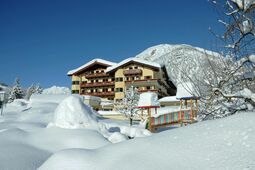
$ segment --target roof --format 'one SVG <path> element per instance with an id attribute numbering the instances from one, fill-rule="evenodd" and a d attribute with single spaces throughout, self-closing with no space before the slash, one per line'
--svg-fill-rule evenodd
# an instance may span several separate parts
<path id="1" fill-rule="evenodd" d="M 144 92 L 146 93 L 141 93 L 140 96 L 138 103 L 137 109 L 138 108 L 150 108 L 159 107 L 160 105 L 158 101 L 158 97 L 156 93 L 152 92 Z"/>
<path id="2" fill-rule="evenodd" d="M 177 96 L 166 96 L 168 97 L 164 97 L 160 99 L 159 98 L 159 102 L 172 102 L 181 101 L 175 97 Z"/>
<path id="3" fill-rule="evenodd" d="M 182 82 L 184 83 L 179 83 L 177 86 L 177 91 L 176 98 L 179 99 L 187 99 L 198 98 L 198 96 L 195 89 L 194 85 L 190 82 Z"/>
<path id="4" fill-rule="evenodd" d="M 124 60 L 117 64 L 107 68 L 106 72 L 110 72 L 128 63 L 134 62 L 143 64 L 144 65 L 151 66 L 149 67 L 157 68 L 157 69 L 161 68 L 161 65 L 157 63 L 148 61 L 142 59 L 136 58 L 128 58 Z"/>
<path id="5" fill-rule="evenodd" d="M 79 67 L 75 69 L 68 71 L 67 75 L 72 75 L 77 72 L 83 69 L 84 69 L 90 65 L 94 63 L 100 63 L 104 64 L 108 66 L 112 66 L 117 64 L 113 62 L 112 62 L 102 59 L 97 58 L 95 59 L 94 59 Z"/>

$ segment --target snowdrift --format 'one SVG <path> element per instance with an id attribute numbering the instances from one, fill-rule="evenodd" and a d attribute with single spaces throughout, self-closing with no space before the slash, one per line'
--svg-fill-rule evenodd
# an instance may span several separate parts
<path id="1" fill-rule="evenodd" d="M 58 106 L 55 111 L 53 121 L 47 126 L 56 126 L 62 128 L 72 129 L 83 128 L 92 128 L 97 129 L 97 121 L 96 116 L 95 116 L 91 107 L 83 103 L 82 98 L 79 96 L 73 95 L 64 99 Z"/>
<path id="2" fill-rule="evenodd" d="M 163 170 L 174 169 L 178 170 L 195 169 L 215 169 L 219 170 L 228 169 L 236 170 L 243 169 L 255 169 L 255 144 L 255 129 L 254 125 L 255 117 L 255 113 L 241 113 L 223 119 L 211 121 L 207 121 L 195 124 L 182 128 L 178 128 L 160 133 L 147 138 L 143 138 L 132 140 L 116 145 L 111 145 L 92 151 L 81 149 L 74 149 L 64 150 L 53 155 L 38 169 L 43 170 L 53 169 L 57 170 L 70 169 L 80 170 L 87 169 L 96 170 L 107 169 L 116 170 L 123 169 L 142 170 L 140 169 L 153 170 L 158 169 Z"/>

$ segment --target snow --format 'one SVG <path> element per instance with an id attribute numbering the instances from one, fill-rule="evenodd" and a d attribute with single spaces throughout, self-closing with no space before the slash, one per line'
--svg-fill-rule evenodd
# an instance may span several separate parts
<path id="1" fill-rule="evenodd" d="M 166 107 L 161 107 L 156 110 L 152 109 L 151 112 L 151 116 L 154 117 L 159 117 L 161 115 L 170 114 L 168 113 L 175 112 L 179 112 L 180 110 L 180 106 L 168 106 Z"/>
<path id="2" fill-rule="evenodd" d="M 249 20 L 246 20 L 242 22 L 242 32 L 245 34 L 249 33 L 253 28 L 251 27 L 253 27 L 252 22 L 251 24 Z"/>
<path id="3" fill-rule="evenodd" d="M 144 92 L 146 93 L 141 93 L 140 96 L 138 103 L 138 106 L 137 107 L 152 106 L 160 106 L 158 99 L 157 93 L 151 92 Z"/>
<path id="4" fill-rule="evenodd" d="M 239 9 L 246 11 L 250 9 L 251 7 L 255 5 L 255 0 L 232 0 L 232 2 L 236 3 Z"/>
<path id="5" fill-rule="evenodd" d="M 245 98 L 253 100 L 255 103 L 255 93 L 252 93 L 249 89 L 245 88 L 244 89 L 240 91 L 236 94 L 234 95 L 237 96 L 243 96 Z"/>
<path id="6" fill-rule="evenodd" d="M 196 92 L 194 86 L 191 82 L 182 82 L 184 83 L 179 83 L 177 86 L 177 91 L 176 98 L 178 99 L 187 98 L 191 98 L 196 97 Z"/>
<path id="7" fill-rule="evenodd" d="M 144 169 L 148 170 L 161 169 L 220 169 L 231 169 L 235 170 L 244 169 L 255 169 L 255 154 L 255 129 L 254 125 L 255 117 L 255 112 L 245 112 L 241 113 L 221 119 L 201 122 L 183 127 L 179 128 L 169 128 L 162 132 L 156 134 L 152 134 L 147 130 L 137 125 L 130 127 L 127 121 L 115 121 L 107 119 L 94 118 L 93 113 L 85 104 L 81 103 L 82 98 L 77 95 L 38 95 L 32 96 L 30 101 L 16 100 L 11 104 L 7 104 L 4 108 L 4 114 L 0 118 L 0 170 L 15 170 L 19 169 L 32 170 L 37 169 L 44 170 L 55 169 L 53 170 L 108 169 L 131 169 L 136 170 Z M 74 112 L 75 118 L 64 117 L 64 122 L 71 120 L 75 125 L 68 128 L 61 128 L 57 126 L 47 126 L 50 122 L 53 123 L 56 115 L 62 119 L 64 115 L 68 115 L 67 110 Z M 170 106 L 157 110 L 161 113 L 170 111 Z M 80 126 L 76 125 L 78 116 L 80 119 Z M 89 124 L 93 126 L 86 126 Z M 128 138 L 135 138 L 131 140 Z"/>
<path id="8" fill-rule="evenodd" d="M 106 72 L 112 72 L 110 71 L 114 70 L 119 67 L 127 63 L 131 62 L 135 62 L 150 66 L 157 68 L 161 68 L 161 65 L 157 63 L 148 61 L 142 59 L 136 58 L 128 58 L 124 60 L 117 64 L 107 68 Z"/>
<path id="9" fill-rule="evenodd" d="M 109 145 L 95 150 L 77 149 L 69 149 L 58 152 L 51 156 L 38 170 L 44 170 L 53 169 L 57 170 L 74 169 L 78 170 L 87 169 L 99 170 L 104 169 L 112 169 L 110 170 L 128 169 L 137 170 L 144 169 L 148 170 L 163 169 L 206 169 L 204 170 L 215 169 L 221 170 L 230 169 L 234 170 L 245 169 L 254 169 L 255 167 L 254 161 L 255 147 L 254 143 L 255 139 L 255 126 L 254 128 L 255 113 L 242 113 L 222 119 L 197 123 L 186 127 L 173 129 L 165 131 L 147 138 L 142 138 L 119 143 L 116 145 Z"/>
<path id="10" fill-rule="evenodd" d="M 86 127 L 87 128 L 96 128 L 97 124 L 97 121 L 95 116 L 91 107 L 83 103 L 82 98 L 77 95 L 72 95 L 63 100 L 58 106 L 55 111 L 54 116 L 53 122 L 50 123 L 49 126 L 53 126 L 70 129 L 82 128 Z"/>
<path id="11" fill-rule="evenodd" d="M 119 115 L 122 114 L 117 111 L 104 111 L 100 110 L 97 112 L 101 115 Z"/>
<path id="12" fill-rule="evenodd" d="M 83 65 L 73 70 L 68 71 L 67 75 L 71 75 L 78 71 L 83 69 L 92 64 L 96 62 L 105 64 L 109 66 L 112 66 L 116 64 L 117 63 L 112 62 L 102 59 L 97 58 L 95 59 L 94 59 Z"/>
<path id="13" fill-rule="evenodd" d="M 201 79 L 207 78 L 208 75 L 202 73 L 206 73 L 211 63 L 212 64 L 218 64 L 216 65 L 222 64 L 223 57 L 218 53 L 184 44 L 177 45 L 167 44 L 161 44 L 154 46 L 147 49 L 134 57 L 155 63 L 158 63 L 165 66 L 169 77 L 172 82 L 176 85 L 181 82 L 190 81 L 187 77 L 188 76 L 192 79 L 195 77 Z"/>
<path id="14" fill-rule="evenodd" d="M 117 143 L 128 140 L 127 136 L 124 135 L 119 132 L 115 132 L 112 134 L 111 135 L 111 136 L 107 139 L 113 143 Z"/>
<path id="15" fill-rule="evenodd" d="M 166 96 L 168 97 L 164 97 L 160 99 L 159 98 L 159 102 L 176 102 L 181 101 L 175 97 L 177 96 Z"/>
<path id="16" fill-rule="evenodd" d="M 255 64 L 255 55 L 250 55 L 249 57 L 249 61 L 250 61 Z"/>
<path id="17" fill-rule="evenodd" d="M 71 92 L 69 88 L 65 87 L 52 86 L 52 87 L 44 89 L 42 93 L 43 94 L 71 94 Z"/>

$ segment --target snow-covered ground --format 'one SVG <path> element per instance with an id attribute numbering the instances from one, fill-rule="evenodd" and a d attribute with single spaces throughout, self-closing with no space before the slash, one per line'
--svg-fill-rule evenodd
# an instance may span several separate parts
<path id="1" fill-rule="evenodd" d="M 0 117 L 0 170 L 32 170 L 36 169 L 45 170 L 63 170 L 106 169 L 117 170 L 130 169 L 139 170 L 144 169 L 148 170 L 161 169 L 249 169 L 255 169 L 255 125 L 254 127 L 255 116 L 254 112 L 239 113 L 235 115 L 222 119 L 202 122 L 179 128 L 172 128 L 156 134 L 151 134 L 147 131 L 137 127 L 130 128 L 127 121 L 115 121 L 96 117 L 94 113 L 88 106 L 84 106 L 80 101 L 79 96 L 43 94 L 44 95 L 33 95 L 30 101 L 21 100 L 17 100 L 13 103 L 7 105 L 4 109 L 4 115 Z M 128 141 L 128 136 L 135 138 Z"/>

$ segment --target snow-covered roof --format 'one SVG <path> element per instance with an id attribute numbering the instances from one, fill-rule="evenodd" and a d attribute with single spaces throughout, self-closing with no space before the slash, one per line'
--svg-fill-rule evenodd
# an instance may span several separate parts
<path id="1" fill-rule="evenodd" d="M 124 60 L 117 64 L 107 68 L 106 71 L 107 72 L 109 72 L 116 69 L 117 68 L 126 64 L 130 62 L 134 62 L 139 63 L 153 67 L 157 68 L 161 68 L 161 65 L 157 63 L 148 61 L 138 58 L 128 58 Z"/>
<path id="2" fill-rule="evenodd" d="M 175 102 L 180 100 L 175 97 L 177 96 L 166 96 L 168 97 L 164 97 L 160 99 L 159 98 L 159 102 Z"/>
<path id="3" fill-rule="evenodd" d="M 159 107 L 160 105 L 158 101 L 158 98 L 157 93 L 151 92 L 144 92 L 146 93 L 141 93 L 140 96 L 138 103 L 138 107 L 137 105 L 138 108 L 149 107 Z"/>
<path id="4" fill-rule="evenodd" d="M 177 91 L 176 98 L 179 99 L 195 98 L 199 97 L 195 94 L 197 94 L 195 90 L 194 85 L 190 82 L 182 82 L 184 83 L 179 83 L 177 86 Z"/>
<path id="5" fill-rule="evenodd" d="M 71 75 L 77 72 L 78 71 L 79 71 L 96 62 L 104 64 L 110 66 L 116 65 L 116 63 L 112 62 L 102 59 L 97 58 L 95 59 L 94 59 L 79 67 L 73 70 L 68 71 L 67 75 Z"/>

